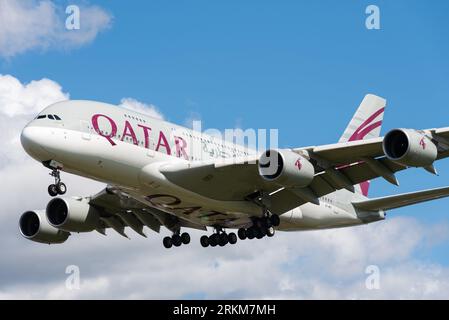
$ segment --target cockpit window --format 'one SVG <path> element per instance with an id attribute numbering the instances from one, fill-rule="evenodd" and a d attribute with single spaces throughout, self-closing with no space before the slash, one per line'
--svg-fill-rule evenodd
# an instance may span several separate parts
<path id="1" fill-rule="evenodd" d="M 43 119 L 48 117 L 48 119 L 55 120 L 59 120 L 59 121 L 63 120 L 58 116 L 56 115 L 52 115 L 48 114 L 50 115 L 39 115 L 35 118 L 38 119 Z"/>

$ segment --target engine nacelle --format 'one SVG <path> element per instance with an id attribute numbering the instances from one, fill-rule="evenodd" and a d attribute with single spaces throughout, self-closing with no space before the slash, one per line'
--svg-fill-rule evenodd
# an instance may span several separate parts
<path id="1" fill-rule="evenodd" d="M 438 154 L 437 147 L 425 133 L 411 129 L 394 129 L 387 133 L 383 141 L 383 150 L 388 159 L 405 166 L 416 167 L 424 167 L 432 165 L 436 159 Z"/>
<path id="2" fill-rule="evenodd" d="M 313 165 L 304 157 L 290 150 L 268 150 L 260 156 L 258 167 L 260 176 L 266 180 L 275 182 L 281 186 L 288 187 L 306 187 L 312 182 L 315 172 Z"/>
<path id="3" fill-rule="evenodd" d="M 99 225 L 100 216 L 97 210 L 89 204 L 86 199 L 66 198 L 53 198 L 48 204 L 46 210 L 46 216 L 50 225 L 61 230 L 72 232 L 87 232 L 95 230 Z"/>
<path id="4" fill-rule="evenodd" d="M 70 234 L 70 233 L 58 229 L 50 225 L 47 221 L 45 217 L 45 212 L 37 210 L 35 211 L 28 211 L 22 214 L 19 221 L 19 229 L 22 236 L 30 240 L 37 242 L 49 244 L 57 244 L 62 243 L 66 241 Z"/>

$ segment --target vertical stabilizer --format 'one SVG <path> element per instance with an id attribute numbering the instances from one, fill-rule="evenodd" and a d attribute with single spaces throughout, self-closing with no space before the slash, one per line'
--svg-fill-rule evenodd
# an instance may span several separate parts
<path id="1" fill-rule="evenodd" d="M 373 94 L 367 94 L 364 98 L 344 132 L 339 141 L 340 142 L 344 142 L 376 138 L 380 136 L 381 128 L 386 104 L 386 100 Z M 355 186 L 355 191 L 367 196 L 368 194 L 370 181 L 365 181 Z"/>

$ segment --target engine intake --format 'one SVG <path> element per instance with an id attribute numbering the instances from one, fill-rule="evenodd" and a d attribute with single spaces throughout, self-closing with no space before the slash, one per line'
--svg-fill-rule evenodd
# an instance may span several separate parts
<path id="1" fill-rule="evenodd" d="M 306 187 L 312 182 L 315 172 L 313 165 L 304 157 L 290 150 L 268 150 L 263 153 L 259 159 L 258 168 L 260 176 L 266 180 L 275 182 L 280 185 L 286 187 Z"/>
<path id="2" fill-rule="evenodd" d="M 65 198 L 53 198 L 48 204 L 46 210 L 46 216 L 49 223 L 52 226 L 59 229 L 71 232 L 87 232 L 95 230 L 99 225 L 99 220 L 100 216 L 98 212 L 95 208 L 88 204 L 87 200 L 83 199 Z"/>
<path id="3" fill-rule="evenodd" d="M 387 133 L 383 141 L 383 150 L 388 159 L 406 166 L 417 167 L 425 167 L 433 164 L 437 157 L 438 153 L 437 147 L 429 137 L 423 132 L 411 129 L 394 129 Z"/>
<path id="4" fill-rule="evenodd" d="M 19 220 L 19 229 L 22 236 L 30 240 L 41 243 L 51 244 L 62 243 L 66 241 L 70 234 L 70 233 L 58 229 L 50 225 L 45 218 L 44 211 L 28 211 L 22 214 Z"/>

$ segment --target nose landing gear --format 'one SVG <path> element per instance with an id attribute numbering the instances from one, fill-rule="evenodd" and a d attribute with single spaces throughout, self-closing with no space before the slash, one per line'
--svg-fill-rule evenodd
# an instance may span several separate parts
<path id="1" fill-rule="evenodd" d="M 50 175 L 55 178 L 55 183 L 48 186 L 48 191 L 49 195 L 53 197 L 59 195 L 63 195 L 66 193 L 67 189 L 66 185 L 62 182 L 61 182 L 59 169 L 52 169 L 52 171 Z"/>

